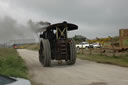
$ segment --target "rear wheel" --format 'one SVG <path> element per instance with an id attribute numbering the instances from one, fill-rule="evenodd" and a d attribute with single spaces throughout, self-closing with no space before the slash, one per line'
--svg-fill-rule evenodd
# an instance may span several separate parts
<path id="1" fill-rule="evenodd" d="M 75 44 L 73 40 L 72 39 L 69 45 L 70 47 L 70 51 L 69 55 L 70 53 L 70 58 L 69 59 L 66 63 L 69 65 L 71 65 L 75 64 L 76 60 L 76 51 Z"/>
<path id="2" fill-rule="evenodd" d="M 48 39 L 44 39 L 42 42 L 42 51 L 40 48 L 40 52 L 39 50 L 40 54 L 39 59 L 41 63 L 42 63 L 44 67 L 49 67 L 51 64 L 51 51 L 50 44 Z"/>

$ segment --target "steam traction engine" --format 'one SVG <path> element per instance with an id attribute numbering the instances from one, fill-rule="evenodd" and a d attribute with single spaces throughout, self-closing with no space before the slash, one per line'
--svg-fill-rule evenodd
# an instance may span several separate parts
<path id="1" fill-rule="evenodd" d="M 78 29 L 78 26 L 77 25 L 65 22 L 61 23 L 59 23 L 51 25 L 50 25 L 44 29 L 46 30 L 41 34 L 40 35 L 40 43 L 39 56 L 39 60 L 43 65 L 45 67 L 49 67 L 51 64 L 51 60 L 57 60 L 62 61 L 60 60 L 65 60 L 68 65 L 72 65 L 75 64 L 76 60 L 76 54 L 75 45 L 73 39 L 68 38 L 67 33 L 69 31 Z"/>

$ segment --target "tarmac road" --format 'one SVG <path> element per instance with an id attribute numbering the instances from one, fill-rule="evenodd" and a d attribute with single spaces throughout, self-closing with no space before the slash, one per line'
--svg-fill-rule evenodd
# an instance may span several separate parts
<path id="1" fill-rule="evenodd" d="M 34 85 L 128 85 L 128 68 L 113 65 L 103 64 L 97 63 L 83 60 L 77 59 L 77 61 L 75 65 L 71 65 L 71 66 L 65 64 L 59 65 L 58 65 L 56 61 L 53 61 L 51 67 L 43 67 L 40 63 L 38 57 L 38 52 L 36 51 L 32 51 L 24 49 L 18 49 L 17 51 L 19 52 L 20 56 L 24 59 L 29 70 L 30 79 L 37 84 Z"/>

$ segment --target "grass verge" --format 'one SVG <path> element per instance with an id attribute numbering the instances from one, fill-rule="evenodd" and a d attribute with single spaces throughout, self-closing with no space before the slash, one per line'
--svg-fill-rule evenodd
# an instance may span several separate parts
<path id="1" fill-rule="evenodd" d="M 27 69 L 24 63 L 24 62 L 18 54 L 16 50 L 12 48 L 0 48 L 0 74 L 7 75 L 8 76 L 19 77 L 24 78 L 28 78 L 27 71 Z"/>
<path id="2" fill-rule="evenodd" d="M 125 67 L 128 67 L 128 55 L 120 57 L 116 56 L 117 57 L 111 56 L 112 57 L 98 55 L 88 55 L 78 54 L 78 58 L 85 60 L 95 61 L 96 62 L 101 63 L 105 63 L 110 64 L 117 65 Z"/>

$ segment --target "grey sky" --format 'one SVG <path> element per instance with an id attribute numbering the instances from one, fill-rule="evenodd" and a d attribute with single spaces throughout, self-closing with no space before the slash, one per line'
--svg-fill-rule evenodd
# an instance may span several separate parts
<path id="1" fill-rule="evenodd" d="M 24 24 L 30 19 L 34 20 L 35 21 L 40 21 L 40 20 L 44 21 L 48 21 L 52 23 L 66 21 L 77 24 L 79 26 L 79 30 L 70 33 L 71 36 L 80 34 L 85 36 L 89 38 L 102 37 L 113 36 L 117 36 L 120 28 L 128 28 L 128 23 L 127 25 L 128 19 L 128 9 L 127 11 L 128 5 L 128 0 L 0 0 L 0 16 L 2 17 L 6 15 L 7 15 L 14 19 L 19 23 Z"/>

